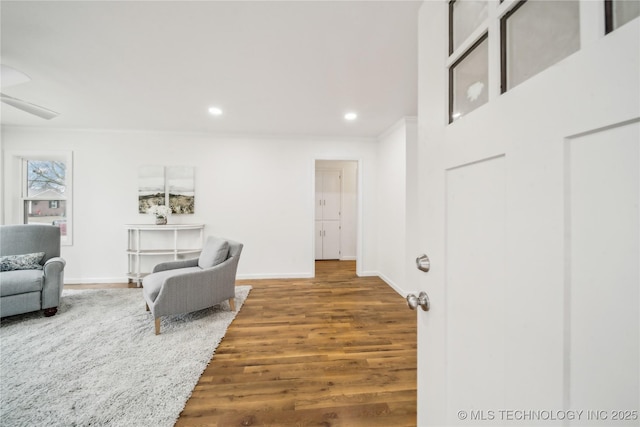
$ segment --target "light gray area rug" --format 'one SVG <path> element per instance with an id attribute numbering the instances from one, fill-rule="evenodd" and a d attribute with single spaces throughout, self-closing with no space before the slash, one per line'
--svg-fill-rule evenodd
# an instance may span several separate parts
<path id="1" fill-rule="evenodd" d="M 231 312 L 227 301 L 215 307 L 188 314 L 162 318 L 161 335 L 155 336 L 153 317 L 146 311 L 141 289 L 73 290 L 65 292 L 57 315 L 45 319 L 40 312 L 3 319 L 0 325 L 0 426 L 173 426 L 224 334 L 250 292 L 251 286 L 237 286 L 236 291 L 236 312 Z"/>

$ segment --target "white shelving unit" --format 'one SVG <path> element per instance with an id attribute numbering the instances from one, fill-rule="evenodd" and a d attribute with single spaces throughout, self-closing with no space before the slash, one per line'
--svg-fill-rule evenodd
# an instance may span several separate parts
<path id="1" fill-rule="evenodd" d="M 173 260 L 195 256 L 201 252 L 204 240 L 204 224 L 153 225 L 149 224 L 127 224 L 128 242 L 127 252 L 128 260 L 128 271 L 127 275 L 130 284 L 134 281 L 140 285 L 144 276 L 151 272 L 143 262 L 145 258 L 154 261 L 154 265 L 162 261 Z"/>

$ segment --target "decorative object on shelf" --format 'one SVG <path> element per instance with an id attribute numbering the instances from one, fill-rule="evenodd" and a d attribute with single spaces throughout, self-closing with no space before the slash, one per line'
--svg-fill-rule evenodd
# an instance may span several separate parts
<path id="1" fill-rule="evenodd" d="M 156 219 L 156 225 L 167 225 L 167 217 L 171 214 L 171 210 L 168 206 L 162 205 L 152 205 L 147 211 L 147 213 L 154 215 Z"/>
<path id="2" fill-rule="evenodd" d="M 138 191 L 139 213 L 146 213 L 151 206 L 156 205 L 168 205 L 171 209 L 171 213 L 176 214 L 193 214 L 195 205 L 195 192 L 194 167 L 182 166 L 142 166 L 139 170 L 139 187 Z"/>

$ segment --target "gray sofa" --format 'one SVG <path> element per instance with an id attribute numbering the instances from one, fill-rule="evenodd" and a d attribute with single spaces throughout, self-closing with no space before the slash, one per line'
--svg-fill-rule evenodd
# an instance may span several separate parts
<path id="1" fill-rule="evenodd" d="M 44 315 L 48 317 L 56 314 L 63 288 L 63 278 L 66 261 L 60 257 L 60 228 L 52 225 L 29 224 L 31 225 L 0 225 L 0 256 L 2 260 L 2 270 L 6 268 L 18 268 L 14 270 L 0 272 L 0 317 L 4 317 L 33 311 L 44 310 Z M 32 266 L 28 263 L 20 264 L 20 259 L 25 257 L 13 257 L 17 255 L 33 254 L 35 253 L 45 253 L 39 261 L 35 260 Z"/>
<path id="2" fill-rule="evenodd" d="M 155 320 L 155 332 L 157 336 L 160 332 L 160 317 L 191 312 L 214 306 L 228 299 L 231 310 L 235 311 L 234 301 L 236 272 L 243 244 L 231 240 L 215 237 L 208 237 L 199 258 L 165 262 L 155 266 L 152 273 L 144 278 L 142 283 L 145 302 L 147 310 L 151 312 Z"/>

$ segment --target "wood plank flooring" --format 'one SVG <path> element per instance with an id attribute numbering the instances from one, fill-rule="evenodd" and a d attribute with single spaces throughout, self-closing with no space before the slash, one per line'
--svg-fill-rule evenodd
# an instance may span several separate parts
<path id="1" fill-rule="evenodd" d="M 354 261 L 317 261 L 316 277 L 312 279 L 238 280 L 237 285 L 250 284 L 253 289 L 216 351 L 212 360 L 201 377 L 177 422 L 176 427 L 211 426 L 306 426 L 391 427 L 416 426 L 416 313 L 407 308 L 405 300 L 378 277 L 356 277 Z M 71 285 L 64 288 L 75 289 L 105 287 L 135 287 L 134 283 L 108 285 Z"/>
<path id="2" fill-rule="evenodd" d="M 238 281 L 238 285 L 249 284 L 254 288 L 217 349 L 213 359 L 200 379 L 175 426 L 374 426 L 395 427 L 416 425 L 416 315 L 406 307 L 405 300 L 378 277 L 359 278 L 355 274 L 355 261 L 322 261 L 316 263 L 316 277 L 312 279 L 260 280 Z"/>

